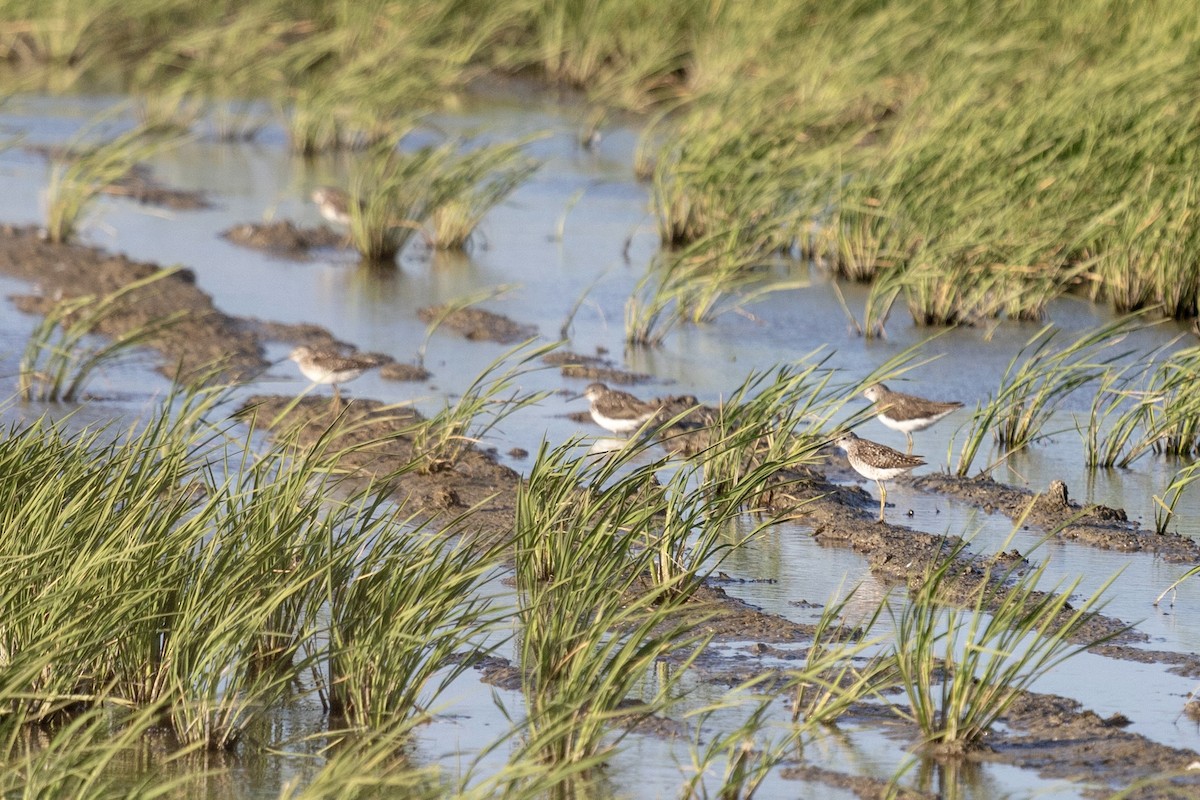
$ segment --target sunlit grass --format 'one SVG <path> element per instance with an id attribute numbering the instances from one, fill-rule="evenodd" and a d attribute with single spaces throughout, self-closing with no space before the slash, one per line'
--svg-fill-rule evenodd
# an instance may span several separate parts
<path id="1" fill-rule="evenodd" d="M 1005 452 L 1014 452 L 1029 446 L 1044 435 L 1044 427 L 1055 411 L 1069 395 L 1087 385 L 1107 379 L 1113 367 L 1132 352 L 1114 350 L 1142 322 L 1136 317 L 1124 317 L 1085 333 L 1062 348 L 1050 347 L 1059 332 L 1052 326 L 1044 327 L 1011 359 L 994 397 L 977 404 L 960 450 L 956 471 L 960 477 L 967 474 L 989 434 Z"/>
<path id="2" fill-rule="evenodd" d="M 47 194 L 46 236 L 51 242 L 67 242 L 76 237 L 83 215 L 97 196 L 108 186 L 128 173 L 138 162 L 180 142 L 178 135 L 164 135 L 163 131 L 137 127 L 100 144 L 89 144 L 84 140 L 93 132 L 89 129 L 77 136 L 62 158 L 53 160 Z"/>
<path id="3" fill-rule="evenodd" d="M 110 340 L 90 339 L 108 318 L 124 312 L 131 301 L 128 295 L 173 274 L 173 270 L 161 270 L 103 297 L 86 296 L 59 302 L 47 311 L 31 333 L 20 362 L 18 377 L 18 394 L 24 401 L 69 402 L 77 400 L 95 371 L 127 354 L 130 350 L 150 340 L 182 318 L 185 312 L 179 312 L 134 328 Z"/>
<path id="4" fill-rule="evenodd" d="M 895 616 L 894 664 L 899 685 L 904 689 L 908 704 L 899 712 L 918 726 L 925 744 L 945 753 L 963 753 L 979 746 L 995 722 L 1001 718 L 1023 690 L 1064 661 L 1107 638 L 1080 639 L 1085 624 L 1098 609 L 1112 578 L 1081 602 L 1069 602 L 1083 578 L 1046 590 L 1038 588 L 1046 563 L 1018 577 L 986 572 L 970 606 L 964 609 L 944 602 L 945 585 L 957 568 L 955 558 L 948 558 L 926 576 L 908 605 Z M 1012 586 L 1001 587 L 1005 578 L 1012 578 Z"/>

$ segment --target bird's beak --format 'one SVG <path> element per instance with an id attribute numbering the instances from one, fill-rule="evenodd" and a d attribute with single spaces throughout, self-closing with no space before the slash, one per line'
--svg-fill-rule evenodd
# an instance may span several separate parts
<path id="1" fill-rule="evenodd" d="M 585 397 L 585 393 L 575 393 L 568 396 L 567 399 L 568 402 L 572 402 L 576 401 Z"/>

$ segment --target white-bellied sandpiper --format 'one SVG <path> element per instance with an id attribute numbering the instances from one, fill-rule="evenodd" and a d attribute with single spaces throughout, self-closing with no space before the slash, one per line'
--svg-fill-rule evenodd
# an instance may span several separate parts
<path id="1" fill-rule="evenodd" d="M 368 356 L 346 356 L 334 351 L 324 351 L 305 346 L 299 346 L 292 350 L 288 358 L 296 363 L 304 376 L 314 383 L 323 384 L 332 384 L 335 403 L 340 402 L 338 385 L 356 379 L 368 370 L 380 365 L 379 359 Z"/>
<path id="2" fill-rule="evenodd" d="M 942 402 L 929 400 L 916 396 L 890 390 L 885 384 L 878 383 L 868 387 L 862 394 L 876 405 L 876 418 L 887 427 L 904 433 L 907 440 L 907 452 L 911 454 L 913 447 L 912 433 L 927 428 L 963 406 L 960 401 Z"/>
<path id="3" fill-rule="evenodd" d="M 883 521 L 886 502 L 886 490 L 884 482 L 926 463 L 921 457 L 902 453 L 884 445 L 860 438 L 850 431 L 842 434 L 834 441 L 835 445 L 844 451 L 852 468 L 867 479 L 875 481 L 880 491 L 880 505 L 879 520 Z"/>
<path id="4" fill-rule="evenodd" d="M 645 423 L 658 414 L 660 406 L 656 404 L 642 401 L 627 392 L 611 389 L 602 383 L 592 383 L 586 387 L 582 395 L 590 401 L 589 410 L 592 418 L 598 425 L 615 434 L 629 434 L 641 428 Z"/>
<path id="5" fill-rule="evenodd" d="M 351 198 L 346 191 L 335 187 L 323 186 L 312 190 L 311 199 L 317 206 L 322 217 L 328 221 L 339 225 L 348 227 L 351 223 Z"/>

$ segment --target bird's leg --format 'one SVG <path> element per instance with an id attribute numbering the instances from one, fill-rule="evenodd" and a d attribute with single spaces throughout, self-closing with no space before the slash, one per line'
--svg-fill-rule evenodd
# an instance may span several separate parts
<path id="1" fill-rule="evenodd" d="M 332 384 L 334 396 L 333 399 L 333 410 L 335 415 L 340 408 L 341 404 L 340 394 L 337 383 Z"/>
<path id="2" fill-rule="evenodd" d="M 880 505 L 879 522 L 884 522 L 884 511 L 886 503 L 886 489 L 882 481 L 877 481 L 877 485 L 880 491 Z"/>
<path id="3" fill-rule="evenodd" d="M 907 440 L 907 448 L 906 453 L 911 455 L 913 450 L 914 444 L 912 436 L 910 432 L 905 432 Z"/>

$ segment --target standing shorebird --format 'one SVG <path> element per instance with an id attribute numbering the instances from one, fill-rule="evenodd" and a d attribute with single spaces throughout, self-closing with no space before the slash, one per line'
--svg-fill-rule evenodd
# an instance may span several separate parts
<path id="1" fill-rule="evenodd" d="M 637 430 L 646 422 L 657 415 L 660 409 L 659 405 L 642 401 L 629 393 L 611 389 L 602 383 L 592 383 L 585 388 L 582 396 L 591 401 L 589 410 L 592 418 L 598 425 L 615 434 L 627 434 Z"/>
<path id="2" fill-rule="evenodd" d="M 868 387 L 863 393 L 865 397 L 877 405 L 877 419 L 889 428 L 903 432 L 907 439 L 907 452 L 911 454 L 913 447 L 912 432 L 926 429 L 964 405 L 960 402 L 938 402 L 890 390 L 881 382 Z"/>
<path id="3" fill-rule="evenodd" d="M 902 453 L 881 444 L 860 438 L 850 431 L 839 436 L 834 443 L 845 452 L 852 468 L 866 478 L 875 481 L 880 491 L 880 504 L 879 521 L 883 521 L 886 502 L 886 490 L 884 482 L 926 463 L 921 457 Z"/>
<path id="4" fill-rule="evenodd" d="M 362 356 L 344 356 L 337 352 L 316 350 L 306 346 L 298 346 L 287 357 L 296 363 L 304 376 L 314 383 L 332 384 L 335 404 L 340 403 L 339 384 L 348 382 L 357 378 L 370 369 L 379 366 L 379 361 L 374 358 Z"/>
<path id="5" fill-rule="evenodd" d="M 311 195 L 311 199 L 317 206 L 322 217 L 330 222 L 347 227 L 351 225 L 351 198 L 347 192 L 339 188 L 326 186 L 315 188 Z"/>

